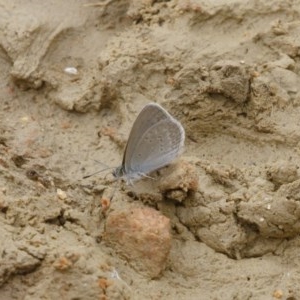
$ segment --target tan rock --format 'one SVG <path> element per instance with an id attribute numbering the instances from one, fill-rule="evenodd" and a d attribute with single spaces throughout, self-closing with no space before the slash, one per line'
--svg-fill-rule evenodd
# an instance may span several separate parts
<path id="1" fill-rule="evenodd" d="M 170 251 L 171 245 L 170 220 L 166 217 L 162 215 L 157 211 L 151 208 L 133 208 L 112 213 L 107 217 L 105 239 L 119 254 L 127 259 L 132 267 L 141 273 L 152 278 L 158 277 L 165 268 L 167 259 Z"/>

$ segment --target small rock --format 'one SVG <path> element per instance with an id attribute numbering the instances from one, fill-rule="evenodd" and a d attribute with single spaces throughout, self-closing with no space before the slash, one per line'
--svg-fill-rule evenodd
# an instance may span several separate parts
<path id="1" fill-rule="evenodd" d="M 283 291 L 279 289 L 277 290 L 275 290 L 273 294 L 273 297 L 277 299 L 282 299 L 283 295 Z"/>
<path id="2" fill-rule="evenodd" d="M 71 268 L 73 264 L 69 259 L 63 256 L 64 257 L 60 257 L 53 265 L 55 269 L 62 271 L 66 270 Z"/>
<path id="3" fill-rule="evenodd" d="M 74 67 L 66 67 L 64 70 L 64 72 L 70 75 L 77 75 L 78 73 L 78 69 Z"/>
<path id="4" fill-rule="evenodd" d="M 159 276 L 165 268 L 166 262 L 170 251 L 171 245 L 170 220 L 166 217 L 162 215 L 157 211 L 151 208 L 132 208 L 121 211 L 111 213 L 107 219 L 105 237 L 106 241 L 121 255 L 127 259 L 134 269 L 143 274 L 151 278 L 155 278 Z"/>
<path id="5" fill-rule="evenodd" d="M 57 195 L 59 199 L 64 200 L 68 197 L 67 196 L 66 192 L 62 191 L 64 190 L 58 189 L 57 190 Z"/>

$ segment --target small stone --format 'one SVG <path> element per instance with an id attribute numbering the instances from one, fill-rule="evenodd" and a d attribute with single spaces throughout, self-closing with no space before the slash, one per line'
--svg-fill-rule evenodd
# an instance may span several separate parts
<path id="1" fill-rule="evenodd" d="M 109 209 L 111 202 L 109 198 L 103 197 L 100 200 L 101 208 L 103 213 L 104 213 Z"/>
<path id="2" fill-rule="evenodd" d="M 110 213 L 107 219 L 106 226 L 105 239 L 119 254 L 127 259 L 132 267 L 141 273 L 151 278 L 155 278 L 159 276 L 165 268 L 167 260 L 171 247 L 170 219 L 162 215 L 157 211 L 151 208 L 132 208 L 121 211 Z"/>
<path id="3" fill-rule="evenodd" d="M 65 73 L 72 75 L 77 75 L 78 73 L 78 72 L 77 68 L 73 67 L 66 67 L 64 70 Z"/>
<path id="4" fill-rule="evenodd" d="M 73 263 L 67 258 L 63 256 L 64 257 L 60 257 L 53 265 L 55 269 L 62 271 L 66 270 L 72 267 Z"/>
<path id="5" fill-rule="evenodd" d="M 64 200 L 68 197 L 67 196 L 66 192 L 62 191 L 64 190 L 58 189 L 57 190 L 57 195 L 59 199 Z"/>
<path id="6" fill-rule="evenodd" d="M 282 290 L 278 290 L 280 289 L 276 290 L 275 290 L 273 294 L 273 297 L 277 299 L 281 299 L 283 297 L 283 293 Z"/>
<path id="7" fill-rule="evenodd" d="M 99 287 L 103 290 L 105 291 L 109 286 L 113 284 L 113 281 L 111 280 L 106 279 L 108 278 L 99 278 L 98 283 Z"/>

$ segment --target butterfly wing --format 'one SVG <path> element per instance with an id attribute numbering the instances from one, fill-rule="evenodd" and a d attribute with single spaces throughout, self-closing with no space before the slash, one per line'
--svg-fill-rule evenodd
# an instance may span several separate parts
<path id="1" fill-rule="evenodd" d="M 185 135 L 182 125 L 165 110 L 157 104 L 152 103 L 145 106 L 137 118 L 134 124 L 128 140 L 123 162 L 126 174 L 130 177 L 130 174 L 144 173 L 145 174 L 160 168 L 168 164 L 176 158 L 183 148 Z"/>
<path id="2" fill-rule="evenodd" d="M 137 117 L 132 127 L 127 143 L 124 153 L 123 159 L 122 166 L 125 166 L 125 161 L 130 161 L 135 148 L 141 137 L 149 128 L 160 121 L 169 118 L 165 111 L 162 107 L 155 103 L 150 103 L 145 106 L 141 111 Z"/>

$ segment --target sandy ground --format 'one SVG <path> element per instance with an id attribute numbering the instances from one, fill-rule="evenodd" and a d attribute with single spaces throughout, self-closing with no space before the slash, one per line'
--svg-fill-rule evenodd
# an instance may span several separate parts
<path id="1" fill-rule="evenodd" d="M 110 0 L 104 1 L 14 1 L 0 1 L 0 104 L 0 218 L 1 256 L 0 271 L 0 299 L 244 299 L 300 299 L 300 173 L 299 169 L 300 115 L 300 63 L 300 1 L 243 1 L 239 0 L 197 1 Z M 178 162 L 154 175 L 156 180 L 144 179 L 132 187 L 120 183 L 109 203 L 114 186 L 112 175 L 104 173 L 83 180 L 84 175 L 103 169 L 102 163 L 109 166 L 119 166 L 132 124 L 141 108 L 152 101 L 162 105 L 183 124 L 186 131 L 185 151 Z"/>

